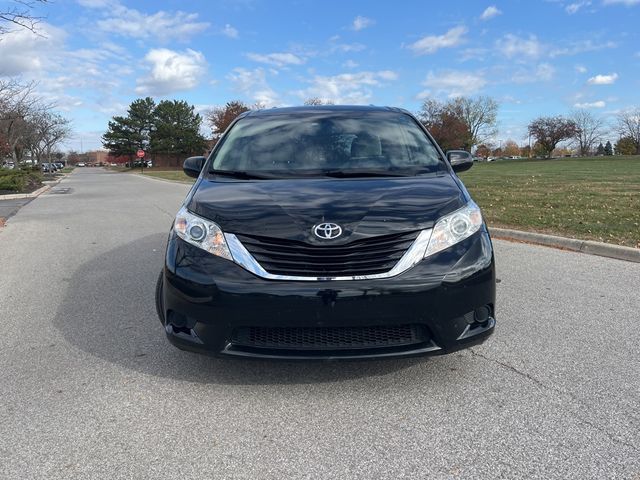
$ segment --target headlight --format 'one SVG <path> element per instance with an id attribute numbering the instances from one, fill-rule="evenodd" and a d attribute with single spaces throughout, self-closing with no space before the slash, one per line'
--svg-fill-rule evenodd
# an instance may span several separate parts
<path id="1" fill-rule="evenodd" d="M 174 222 L 174 230 L 181 239 L 212 254 L 229 260 L 233 260 L 225 239 L 224 234 L 217 224 L 208 220 L 190 213 L 184 206 L 178 213 Z"/>
<path id="2" fill-rule="evenodd" d="M 479 207 L 471 200 L 466 206 L 447 215 L 439 219 L 433 229 L 425 255 L 427 257 L 443 250 L 467 238 L 479 230 L 483 223 L 481 211 Z"/>

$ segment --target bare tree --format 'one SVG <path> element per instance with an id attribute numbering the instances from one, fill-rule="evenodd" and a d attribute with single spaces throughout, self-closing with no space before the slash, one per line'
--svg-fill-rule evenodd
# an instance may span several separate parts
<path id="1" fill-rule="evenodd" d="M 0 135 L 5 143 L 5 147 L 10 153 L 13 161 L 17 162 L 21 160 L 21 147 L 30 133 L 30 116 L 37 109 L 37 105 L 42 101 L 33 93 L 37 83 L 34 82 L 22 84 L 14 80 L 0 81 Z"/>
<path id="2" fill-rule="evenodd" d="M 622 138 L 626 137 L 632 140 L 635 144 L 636 150 L 636 154 L 640 154 L 640 107 L 635 107 L 618 114 L 617 123 L 618 132 Z"/>
<path id="3" fill-rule="evenodd" d="M 33 14 L 33 10 L 37 4 L 46 4 L 49 0 L 14 0 L 10 2 L 3 2 L 3 6 L 0 9 L 0 35 L 5 34 L 11 31 L 15 28 L 22 29 L 26 29 L 38 34 L 37 26 L 43 18 Z"/>
<path id="4" fill-rule="evenodd" d="M 71 134 L 70 121 L 62 116 L 45 109 L 37 112 L 32 115 L 29 124 L 30 125 L 28 141 L 28 146 L 35 155 L 38 161 L 41 162 L 45 159 L 50 163 L 52 160 L 52 154 L 57 146 Z"/>
<path id="5" fill-rule="evenodd" d="M 313 106 L 330 105 L 334 105 L 333 101 L 329 99 L 326 100 L 318 97 L 312 97 L 305 100 L 304 103 L 305 106 Z"/>
<path id="6" fill-rule="evenodd" d="M 536 139 L 536 148 L 549 159 L 553 151 L 560 142 L 564 140 L 568 140 L 577 137 L 578 128 L 574 121 L 561 116 L 554 117 L 540 117 L 532 121 L 528 127 L 529 134 Z"/>
<path id="7" fill-rule="evenodd" d="M 570 116 L 571 120 L 575 123 L 578 129 L 574 138 L 578 147 L 578 152 L 580 156 L 586 156 L 592 153 L 597 143 L 601 141 L 604 134 L 604 124 L 603 120 L 594 116 L 589 110 L 579 109 L 573 111 Z"/>
<path id="8" fill-rule="evenodd" d="M 486 141 L 495 135 L 497 131 L 496 127 L 497 121 L 498 104 L 493 98 L 485 96 L 479 96 L 474 98 L 466 97 L 458 97 L 453 99 L 453 103 L 458 106 L 462 116 L 462 119 L 467 126 L 470 136 L 471 147 Z"/>

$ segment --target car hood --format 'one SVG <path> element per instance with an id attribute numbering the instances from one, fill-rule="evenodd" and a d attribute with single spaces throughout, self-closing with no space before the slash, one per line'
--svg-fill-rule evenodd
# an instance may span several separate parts
<path id="1" fill-rule="evenodd" d="M 216 222 L 226 233 L 262 236 L 304 241 L 308 243 L 320 244 L 327 241 L 318 239 L 313 233 L 313 227 L 325 221 L 339 224 L 343 230 L 342 236 L 330 242 L 335 245 L 369 237 L 430 228 L 438 218 L 463 206 L 466 202 L 465 194 L 449 173 L 432 176 L 389 178 L 328 179 L 293 179 L 248 181 L 224 180 L 216 181 L 202 180 L 186 206 L 191 212 Z"/>

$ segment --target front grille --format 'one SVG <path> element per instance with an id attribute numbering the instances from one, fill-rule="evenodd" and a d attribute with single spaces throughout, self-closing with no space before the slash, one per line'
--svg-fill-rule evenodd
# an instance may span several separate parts
<path id="1" fill-rule="evenodd" d="M 328 246 L 317 246 L 298 241 L 250 235 L 236 235 L 244 246 L 268 273 L 279 275 L 321 277 L 356 276 L 385 273 L 392 269 L 416 238 L 418 233 L 414 231 L 373 237 L 359 240 L 344 245 Z"/>
<path id="2" fill-rule="evenodd" d="M 397 326 L 339 327 L 293 327 L 289 328 L 281 327 L 248 327 L 236 329 L 233 336 L 232 343 L 237 346 L 260 348 L 288 350 L 340 350 L 397 347 L 421 343 L 428 340 L 428 336 L 421 325 L 399 325 Z"/>

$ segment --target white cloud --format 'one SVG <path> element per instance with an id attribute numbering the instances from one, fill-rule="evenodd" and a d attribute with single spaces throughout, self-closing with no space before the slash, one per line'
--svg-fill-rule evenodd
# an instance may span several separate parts
<path id="1" fill-rule="evenodd" d="M 145 62 L 150 65 L 150 72 L 137 80 L 136 94 L 164 95 L 178 91 L 191 89 L 197 86 L 205 72 L 206 62 L 204 55 L 200 52 L 188 49 L 181 53 L 169 49 L 161 48 L 150 50 L 145 57 Z"/>
<path id="2" fill-rule="evenodd" d="M 570 15 L 572 15 L 576 13 L 582 8 L 586 6 L 590 6 L 591 5 L 591 1 L 579 1 L 570 4 L 565 7 L 565 11 Z"/>
<path id="3" fill-rule="evenodd" d="M 65 35 L 64 31 L 45 23 L 40 23 L 38 27 L 40 35 L 34 33 L 26 29 L 20 29 L 3 35 L 0 41 L 0 76 L 11 76 L 40 71 L 55 64 L 54 57 L 62 53 L 64 47 L 63 42 Z"/>
<path id="4" fill-rule="evenodd" d="M 211 23 L 198 21 L 199 14 L 179 11 L 169 12 L 161 10 L 152 14 L 148 14 L 135 9 L 125 7 L 116 0 L 111 1 L 89 0 L 82 0 L 83 4 L 97 8 L 101 8 L 105 18 L 97 21 L 97 25 L 100 30 L 120 36 L 143 39 L 155 37 L 161 40 L 179 40 L 183 41 L 207 29 Z"/>
<path id="5" fill-rule="evenodd" d="M 349 53 L 358 52 L 366 49 L 366 46 L 360 43 L 343 43 L 339 44 L 333 44 L 330 48 L 330 53 L 336 52 Z"/>
<path id="6" fill-rule="evenodd" d="M 481 20 L 488 20 L 492 18 L 501 14 L 503 12 L 496 7 L 497 6 L 491 5 L 484 10 L 480 17 Z"/>
<path id="7" fill-rule="evenodd" d="M 305 59 L 291 53 L 277 52 L 275 53 L 266 54 L 250 53 L 246 55 L 249 59 L 259 63 L 263 63 L 280 67 L 288 65 L 300 65 L 305 63 Z"/>
<path id="8" fill-rule="evenodd" d="M 417 96 L 420 98 L 425 98 L 433 93 L 437 94 L 445 94 L 451 97 L 470 95 L 474 94 L 481 90 L 487 83 L 487 81 L 482 74 L 463 71 L 447 70 L 435 73 L 431 70 L 428 74 L 422 85 L 428 88 Z"/>
<path id="9" fill-rule="evenodd" d="M 606 107 L 606 102 L 601 100 L 593 102 L 578 103 L 575 103 L 574 106 L 576 108 L 582 108 L 586 109 L 595 108 L 602 108 Z"/>
<path id="10" fill-rule="evenodd" d="M 606 5 L 612 5 L 619 4 L 629 6 L 639 5 L 640 4 L 640 0 L 603 0 L 603 4 Z"/>
<path id="11" fill-rule="evenodd" d="M 547 63 L 541 63 L 536 66 L 533 71 L 529 66 L 520 68 L 512 75 L 511 80 L 516 83 L 531 83 L 543 81 L 548 81 L 552 79 L 555 73 L 555 68 L 551 65 Z"/>
<path id="12" fill-rule="evenodd" d="M 576 72 L 583 74 L 587 72 L 587 68 L 582 65 L 576 65 L 575 68 Z"/>
<path id="13" fill-rule="evenodd" d="M 359 31 L 374 25 L 376 21 L 370 18 L 358 15 L 353 21 L 352 24 L 351 29 L 355 31 Z"/>
<path id="14" fill-rule="evenodd" d="M 398 78 L 397 73 L 389 70 L 382 71 L 366 71 L 340 74 L 333 76 L 315 76 L 310 81 L 311 85 L 306 89 L 295 92 L 299 97 L 304 99 L 313 97 L 317 97 L 325 100 L 330 100 L 338 104 L 365 104 L 370 103 L 373 93 L 372 88 L 382 86 L 387 82 L 393 81 Z"/>
<path id="15" fill-rule="evenodd" d="M 224 28 L 222 29 L 220 33 L 230 38 L 238 38 L 239 34 L 238 30 L 229 24 L 225 24 Z"/>
<path id="16" fill-rule="evenodd" d="M 267 83 L 265 70 L 261 67 L 251 70 L 243 68 L 235 68 L 232 72 L 228 74 L 226 78 L 231 82 L 234 89 L 250 98 L 255 102 L 268 107 L 278 106 L 280 102 L 279 96 Z"/>
<path id="17" fill-rule="evenodd" d="M 565 47 L 552 49 L 550 53 L 549 52 L 550 57 L 567 56 L 596 51 L 617 47 L 616 43 L 612 41 L 597 43 L 591 40 L 586 40 L 584 41 L 574 42 Z"/>
<path id="18" fill-rule="evenodd" d="M 349 59 L 342 64 L 343 67 L 353 69 L 351 68 L 356 68 L 360 65 L 358 63 L 351 59 Z"/>
<path id="19" fill-rule="evenodd" d="M 468 30 L 465 26 L 459 26 L 452 28 L 442 35 L 435 35 L 425 36 L 407 47 L 419 55 L 431 54 L 442 48 L 450 48 L 461 44 L 464 40 L 464 36 Z"/>
<path id="20" fill-rule="evenodd" d="M 587 83 L 591 85 L 609 85 L 614 83 L 618 78 L 618 73 L 613 73 L 611 74 L 599 74 L 595 76 L 588 79 Z"/>
<path id="21" fill-rule="evenodd" d="M 542 55 L 544 49 L 542 44 L 540 43 L 535 35 L 531 35 L 527 38 L 521 38 L 509 33 L 496 41 L 495 47 L 507 58 L 522 57 L 536 58 Z"/>

